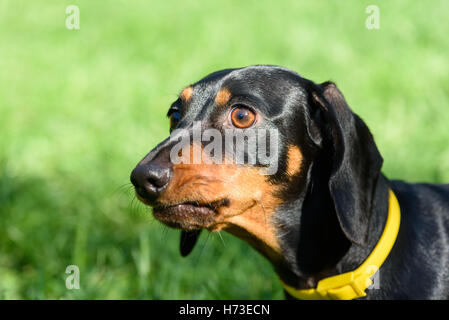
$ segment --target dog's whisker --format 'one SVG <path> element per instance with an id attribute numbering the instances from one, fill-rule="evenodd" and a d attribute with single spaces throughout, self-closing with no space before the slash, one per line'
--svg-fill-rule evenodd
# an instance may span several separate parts
<path id="1" fill-rule="evenodd" d="M 210 236 L 210 232 L 208 232 L 206 239 L 203 246 L 202 247 L 199 254 L 197 259 L 195 263 L 195 265 L 198 265 L 200 258 L 201 257 L 204 250 L 208 241 Z"/>
<path id="2" fill-rule="evenodd" d="M 119 192 L 124 193 L 126 193 L 134 186 L 129 182 L 122 184 L 118 186 L 112 191 L 112 195 L 114 195 Z"/>
<path id="3" fill-rule="evenodd" d="M 260 199 L 256 199 L 256 202 L 261 206 L 264 216 L 264 224 L 267 225 L 267 221 L 265 208 L 261 200 Z"/>
<path id="4" fill-rule="evenodd" d="M 133 214 L 134 212 L 134 204 L 137 199 L 136 197 L 132 197 L 129 207 L 131 213 Z"/>
<path id="5" fill-rule="evenodd" d="M 161 237 L 161 239 L 159 240 L 164 241 L 165 241 L 166 237 L 168 233 L 168 227 L 164 225 L 163 224 L 163 229 Z"/>
<path id="6" fill-rule="evenodd" d="M 220 238 L 224 248 L 225 247 L 226 247 L 224 240 L 221 234 L 221 231 L 216 232 L 218 233 L 219 238 Z"/>
<path id="7" fill-rule="evenodd" d="M 134 214 L 139 214 L 140 210 L 140 209 L 145 207 L 143 203 L 138 200 L 137 197 L 133 197 L 131 204 L 131 212 Z"/>
<path id="8" fill-rule="evenodd" d="M 134 186 L 130 183 L 126 183 L 116 187 L 112 192 L 111 190 L 110 196 L 115 198 L 116 196 L 118 200 L 118 201 L 122 201 L 122 197 L 127 196 L 129 196 L 129 192 Z"/>

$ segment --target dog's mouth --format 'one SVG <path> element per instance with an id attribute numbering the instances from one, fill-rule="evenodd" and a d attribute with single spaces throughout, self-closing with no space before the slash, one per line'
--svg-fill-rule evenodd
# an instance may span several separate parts
<path id="1" fill-rule="evenodd" d="M 156 219 L 170 227 L 187 230 L 196 230 L 202 228 L 209 228 L 220 220 L 221 215 L 219 209 L 226 206 L 229 206 L 230 202 L 228 198 L 223 199 L 207 203 L 203 203 L 195 201 L 184 202 L 176 204 L 164 205 L 158 204 L 153 206 L 153 213 Z"/>

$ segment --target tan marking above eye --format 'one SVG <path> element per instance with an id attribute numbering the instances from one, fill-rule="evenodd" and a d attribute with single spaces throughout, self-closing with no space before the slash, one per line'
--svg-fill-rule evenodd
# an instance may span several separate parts
<path id="1" fill-rule="evenodd" d="M 219 106 L 224 106 L 228 103 L 232 96 L 230 91 L 226 88 L 222 88 L 218 93 L 215 98 L 215 104 Z"/>
<path id="2" fill-rule="evenodd" d="M 293 176 L 299 173 L 301 168 L 303 157 L 301 152 L 298 146 L 294 145 L 290 145 L 288 148 L 287 157 L 287 167 L 286 171 L 289 176 Z"/>
<path id="3" fill-rule="evenodd" d="M 181 92 L 180 97 L 182 100 L 186 102 L 190 100 L 193 94 L 193 88 L 194 87 L 190 86 L 186 88 Z"/>

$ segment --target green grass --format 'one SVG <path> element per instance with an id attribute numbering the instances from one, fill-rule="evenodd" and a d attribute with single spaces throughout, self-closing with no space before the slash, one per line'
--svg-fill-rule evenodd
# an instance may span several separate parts
<path id="1" fill-rule="evenodd" d="M 142 1 L 88 1 L 0 0 L 0 298 L 49 299 L 222 299 L 282 298 L 282 290 L 269 264 L 246 244 L 226 234 L 223 243 L 217 235 L 204 232 L 191 257 L 181 258 L 178 252 L 179 232 L 164 227 L 152 218 L 149 210 L 136 202 L 127 183 L 131 169 L 159 141 L 168 135 L 166 109 L 183 87 L 218 69 L 256 64 L 275 64 L 288 67 L 317 82 L 330 79 L 336 82 L 352 107 L 369 125 L 385 159 L 384 172 L 391 178 L 402 178 L 411 181 L 449 182 L 449 74 L 448 1 L 384 1 L 380 3 L 381 21 L 379 30 L 366 30 L 365 7 L 373 1 L 287 1 L 280 3 L 269 1 L 178 2 Z M 81 12 L 81 30 L 72 31 L 65 29 L 65 7 L 70 4 L 78 4 Z M 80 267 L 80 290 L 67 290 L 65 286 L 65 268 L 72 263 Z"/>

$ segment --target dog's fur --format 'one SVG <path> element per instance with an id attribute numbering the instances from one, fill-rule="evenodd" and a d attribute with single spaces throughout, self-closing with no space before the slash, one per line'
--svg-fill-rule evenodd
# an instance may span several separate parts
<path id="1" fill-rule="evenodd" d="M 143 159 L 132 173 L 132 180 L 138 197 L 147 204 L 153 206 L 155 217 L 170 226 L 183 229 L 181 240 L 181 254 L 186 255 L 191 251 L 202 228 L 214 231 L 224 229 L 248 242 L 271 262 L 281 279 L 289 285 L 299 289 L 315 287 L 320 279 L 353 270 L 363 262 L 377 243 L 384 228 L 388 209 L 388 189 L 392 189 L 398 198 L 401 210 L 401 225 L 394 247 L 380 269 L 378 289 L 367 291 L 366 299 L 449 299 L 449 185 L 413 184 L 388 180 L 381 172 L 382 158 L 366 125 L 348 106 L 342 94 L 332 82 L 316 84 L 287 69 L 274 66 L 252 66 L 247 68 L 222 70 L 211 74 L 184 90 L 170 108 L 169 115 L 177 112 L 176 124 L 172 129 L 185 128 L 190 130 L 193 122 L 200 119 L 204 129 L 212 127 L 221 131 L 231 126 L 227 119 L 230 112 L 236 105 L 249 106 L 257 115 L 256 128 L 277 128 L 281 136 L 279 169 L 275 175 L 263 176 L 255 170 L 258 166 L 206 164 L 171 164 L 168 153 L 173 144 L 169 139 L 162 142 Z"/>

